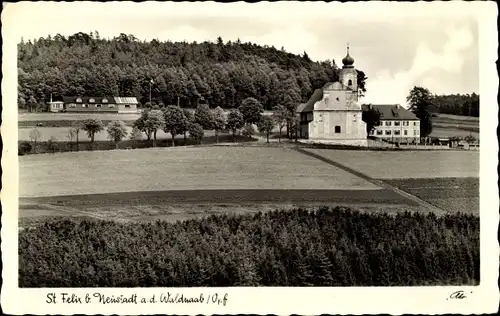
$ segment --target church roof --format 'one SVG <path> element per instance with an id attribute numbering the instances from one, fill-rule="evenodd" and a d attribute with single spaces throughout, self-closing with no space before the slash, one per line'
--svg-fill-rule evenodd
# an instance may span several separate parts
<path id="1" fill-rule="evenodd" d="M 336 84 L 341 88 L 339 89 L 332 89 L 335 90 L 352 90 L 351 87 L 344 85 L 342 82 L 338 81 L 336 82 L 329 82 L 325 83 L 325 84 L 322 88 L 322 90 L 324 90 L 330 87 L 331 85 Z"/>
<path id="2" fill-rule="evenodd" d="M 314 109 L 314 104 L 318 101 L 322 100 L 323 96 L 323 89 L 316 89 L 308 101 L 302 106 L 302 103 L 297 109 L 297 113 L 312 112 Z"/>
<path id="3" fill-rule="evenodd" d="M 362 107 L 363 111 L 367 111 L 371 107 L 376 110 L 380 113 L 380 120 L 418 120 L 415 114 L 408 110 L 397 104 L 363 104 Z"/>
<path id="4" fill-rule="evenodd" d="M 307 103 L 302 103 L 297 107 L 296 112 L 298 113 L 302 112 L 302 111 L 304 108 L 306 104 Z"/>

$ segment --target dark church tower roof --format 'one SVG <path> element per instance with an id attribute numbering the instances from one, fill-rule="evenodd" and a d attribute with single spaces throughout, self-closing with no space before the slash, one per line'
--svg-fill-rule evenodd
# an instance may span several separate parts
<path id="1" fill-rule="evenodd" d="M 354 63 L 354 59 L 349 55 L 349 45 L 347 45 L 347 55 L 342 59 L 343 67 L 348 68 L 352 68 Z"/>

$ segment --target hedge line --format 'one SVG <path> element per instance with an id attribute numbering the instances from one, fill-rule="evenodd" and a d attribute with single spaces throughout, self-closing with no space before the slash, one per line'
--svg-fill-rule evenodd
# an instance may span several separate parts
<path id="1" fill-rule="evenodd" d="M 99 150 L 112 150 L 116 149 L 115 143 L 111 141 L 95 141 L 93 146 L 90 141 L 80 141 L 78 145 L 78 149 L 75 141 L 71 142 L 67 141 L 56 141 L 55 142 L 49 141 L 40 141 L 36 143 L 36 149 L 33 141 L 18 141 L 18 155 L 22 155 L 48 153 Z M 127 149 L 148 148 L 153 147 L 153 140 L 124 140 L 118 143 L 120 149 Z M 198 145 L 198 142 L 188 137 L 185 143 L 183 138 L 175 138 L 175 146 Z M 173 145 L 171 139 L 159 139 L 156 143 L 156 147 L 169 147 Z M 235 142 L 247 142 L 256 141 L 255 137 L 250 140 L 247 136 L 236 135 L 234 139 Z M 207 136 L 202 139 L 202 144 L 216 144 L 216 136 Z M 219 143 L 233 142 L 233 139 L 231 135 L 219 135 Z"/>
<path id="2" fill-rule="evenodd" d="M 23 287 L 146 287 L 151 286 L 174 287 L 209 286 L 363 286 L 473 284 L 479 282 L 479 219 L 473 216 L 460 214 L 437 217 L 433 214 L 426 215 L 406 213 L 395 215 L 362 213 L 345 209 L 322 208 L 314 212 L 302 209 L 241 215 L 220 215 L 174 223 L 159 221 L 152 223 L 119 223 L 110 221 L 66 220 L 48 221 L 36 228 L 21 231 L 19 237 L 19 284 Z"/>

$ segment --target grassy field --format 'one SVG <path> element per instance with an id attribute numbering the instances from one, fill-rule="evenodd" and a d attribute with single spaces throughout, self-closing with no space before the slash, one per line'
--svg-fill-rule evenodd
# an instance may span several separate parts
<path id="1" fill-rule="evenodd" d="M 421 178 L 419 179 L 407 179 L 385 180 L 389 183 L 438 207 L 449 212 L 460 212 L 479 216 L 479 178 L 435 178 L 427 179 Z"/>
<path id="2" fill-rule="evenodd" d="M 448 114 L 438 114 L 437 120 L 451 120 L 465 122 L 475 122 L 479 123 L 479 117 L 467 116 L 456 115 Z"/>
<path id="3" fill-rule="evenodd" d="M 385 179 L 426 178 L 459 177 L 479 177 L 479 152 L 471 151 L 423 151 L 419 152 L 409 151 L 398 151 L 394 152 L 378 151 L 371 152 L 342 150 L 307 149 L 310 151 L 342 164 L 346 164 L 360 172 L 366 174 L 372 178 Z"/>
<path id="4" fill-rule="evenodd" d="M 389 184 L 420 198 L 425 201 L 448 212 L 463 212 L 479 216 L 479 152 L 459 151 L 433 151 L 411 152 L 370 152 L 368 156 L 366 152 L 354 151 L 341 151 L 318 149 L 307 149 L 313 152 L 336 162 L 344 164 L 372 178 L 380 179 Z"/>
<path id="5" fill-rule="evenodd" d="M 383 189 L 350 173 L 290 149 L 254 147 L 227 147 L 179 148 L 155 149 L 47 154 L 20 156 L 20 226 L 25 227 L 50 217 L 71 216 L 111 219 L 122 221 L 148 221 L 160 219 L 171 221 L 201 217 L 211 214 L 256 212 L 284 208 L 320 206 L 354 206 L 361 210 L 371 212 L 385 211 L 395 213 L 403 211 L 426 212 L 421 206 L 389 190 Z"/>
<path id="6" fill-rule="evenodd" d="M 20 196 L 24 197 L 142 191 L 171 190 L 278 189 L 327 189 L 363 190 L 378 189 L 375 185 L 325 163 L 304 156 L 296 151 L 279 148 L 235 148 L 221 147 L 199 148 L 179 148 L 148 149 L 129 151 L 108 151 L 33 155 L 20 157 Z"/>
<path id="7" fill-rule="evenodd" d="M 439 137 L 465 137 L 469 135 L 479 138 L 479 118 L 475 117 L 440 114 L 439 113 L 438 117 L 432 117 L 433 127 L 433 131 L 430 136 Z"/>

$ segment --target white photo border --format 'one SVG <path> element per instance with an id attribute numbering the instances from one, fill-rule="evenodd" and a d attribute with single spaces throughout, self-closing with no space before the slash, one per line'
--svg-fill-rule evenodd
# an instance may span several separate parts
<path id="1" fill-rule="evenodd" d="M 20 10 L 29 5 L 49 6 L 49 3 L 18 2 L 4 5 L 2 16 L 3 57 L 2 70 L 2 120 L 1 133 L 3 141 L 2 168 L 2 243 L 3 280 L 1 302 L 3 312 L 10 314 L 119 314 L 349 314 L 431 314 L 454 313 L 460 314 L 493 313 L 498 310 L 499 293 L 498 288 L 499 247 L 497 233 L 499 216 L 497 161 L 498 146 L 496 131 L 498 123 L 498 76 L 495 65 L 497 60 L 498 36 L 496 21 L 498 12 L 494 2 L 419 2 L 407 3 L 397 2 L 331 3 L 327 4 L 301 3 L 288 3 L 286 9 L 288 13 L 305 14 L 305 5 L 310 7 L 332 5 L 345 14 L 382 18 L 393 15 L 426 15 L 433 11 L 447 12 L 446 14 L 474 13 L 477 17 L 479 29 L 480 97 L 480 144 L 480 286 L 440 287 L 381 287 L 283 288 L 279 287 L 186 288 L 55 288 L 30 289 L 18 287 L 18 191 L 17 120 L 17 44 L 24 28 L 37 27 L 17 18 Z M 154 294 L 157 301 L 162 293 L 181 294 L 190 297 L 199 297 L 201 293 L 207 301 L 217 293 L 217 301 L 200 304 L 169 304 L 165 303 L 129 304 L 100 304 L 96 302 L 85 304 L 51 304 L 46 302 L 48 293 L 70 293 L 82 297 L 96 292 L 116 297 L 136 295 L 150 300 Z M 215 10 L 210 10 L 210 3 L 199 4 L 199 10 L 205 10 L 208 16 L 217 14 L 237 15 L 240 9 L 261 11 L 264 6 L 273 7 L 272 3 L 252 4 L 240 2 L 233 4 L 211 4 Z M 465 300 L 448 300 L 450 294 L 459 290 L 469 294 Z M 119 14 L 119 8 L 129 4 L 114 2 L 113 14 Z M 83 1 L 83 5 L 109 5 Z M 178 8 L 192 8 L 194 7 L 178 3 Z M 82 5 L 82 3 L 60 3 L 60 5 Z M 221 301 L 227 293 L 226 302 Z"/>

